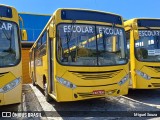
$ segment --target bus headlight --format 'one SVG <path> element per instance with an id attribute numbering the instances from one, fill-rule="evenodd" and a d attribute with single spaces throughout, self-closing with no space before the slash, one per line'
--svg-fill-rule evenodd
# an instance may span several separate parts
<path id="1" fill-rule="evenodd" d="M 61 84 L 69 88 L 73 89 L 77 88 L 75 87 L 77 86 L 67 80 L 65 80 L 65 79 L 60 77 L 56 77 L 57 81 Z"/>
<path id="2" fill-rule="evenodd" d="M 120 82 L 117 84 L 122 85 L 129 79 L 129 74 L 126 75 L 126 76 L 122 78 Z"/>
<path id="3" fill-rule="evenodd" d="M 5 85 L 4 87 L 0 88 L 0 92 L 4 93 L 9 91 L 14 88 L 20 83 L 21 79 L 21 77 L 18 78 Z"/>
<path id="4" fill-rule="evenodd" d="M 150 80 L 152 78 L 150 76 L 138 70 L 136 70 L 137 75 L 141 76 L 142 77 L 147 80 Z"/>

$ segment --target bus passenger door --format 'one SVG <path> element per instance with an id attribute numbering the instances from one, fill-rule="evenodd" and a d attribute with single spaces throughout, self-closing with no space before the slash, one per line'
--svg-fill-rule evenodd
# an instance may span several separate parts
<path id="1" fill-rule="evenodd" d="M 48 85 L 49 89 L 48 87 L 49 93 L 53 93 L 54 94 L 55 93 L 55 89 L 54 76 L 54 40 L 48 37 L 47 41 L 48 39 L 48 73 L 49 73 L 48 78 L 49 82 Z"/>

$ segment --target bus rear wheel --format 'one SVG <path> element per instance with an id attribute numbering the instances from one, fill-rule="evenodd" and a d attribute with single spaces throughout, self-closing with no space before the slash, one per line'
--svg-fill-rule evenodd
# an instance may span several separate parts
<path id="1" fill-rule="evenodd" d="M 35 86 L 36 86 L 35 80 L 32 72 L 32 85 Z"/>
<path id="2" fill-rule="evenodd" d="M 44 87 L 44 92 L 45 98 L 47 102 L 51 102 L 52 100 L 52 99 L 49 94 L 48 91 L 47 84 L 45 84 Z"/>

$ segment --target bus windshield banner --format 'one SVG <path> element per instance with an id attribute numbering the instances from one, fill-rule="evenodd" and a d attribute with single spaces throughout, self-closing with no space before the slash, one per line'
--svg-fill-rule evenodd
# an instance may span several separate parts
<path id="1" fill-rule="evenodd" d="M 64 25 L 63 28 L 63 32 L 66 33 L 70 32 L 77 33 L 94 33 L 95 31 L 95 27 L 91 25 L 92 26 L 86 25 L 88 26 L 82 25 L 73 25 L 75 26 L 69 25 Z M 97 26 L 96 29 L 98 34 L 113 35 L 122 35 L 123 34 L 122 29 L 115 28 L 102 26 Z"/>
<path id="2" fill-rule="evenodd" d="M 107 13 L 97 12 L 92 11 L 78 10 L 62 10 L 61 15 L 62 20 L 78 20 L 93 21 L 104 22 L 108 23 L 112 23 L 122 25 L 122 20 L 120 16 Z"/>
<path id="3" fill-rule="evenodd" d="M 141 37 L 146 36 L 160 36 L 160 31 L 158 30 L 139 30 L 139 36 L 143 36 Z"/>
<path id="4" fill-rule="evenodd" d="M 151 19 L 141 19 L 136 22 L 138 22 L 138 26 L 141 27 L 160 27 L 160 20 L 156 20 L 155 18 L 155 20 Z"/>
<path id="5" fill-rule="evenodd" d="M 12 23 L 2 22 L 0 20 L 0 30 L 5 29 L 5 30 L 9 30 L 9 32 L 12 28 Z"/>

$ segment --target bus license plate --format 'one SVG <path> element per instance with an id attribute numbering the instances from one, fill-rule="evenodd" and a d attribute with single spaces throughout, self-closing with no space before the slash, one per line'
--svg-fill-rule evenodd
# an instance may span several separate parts
<path id="1" fill-rule="evenodd" d="M 103 90 L 97 90 L 93 91 L 93 94 L 96 95 L 104 95 L 105 93 L 105 91 Z"/>

